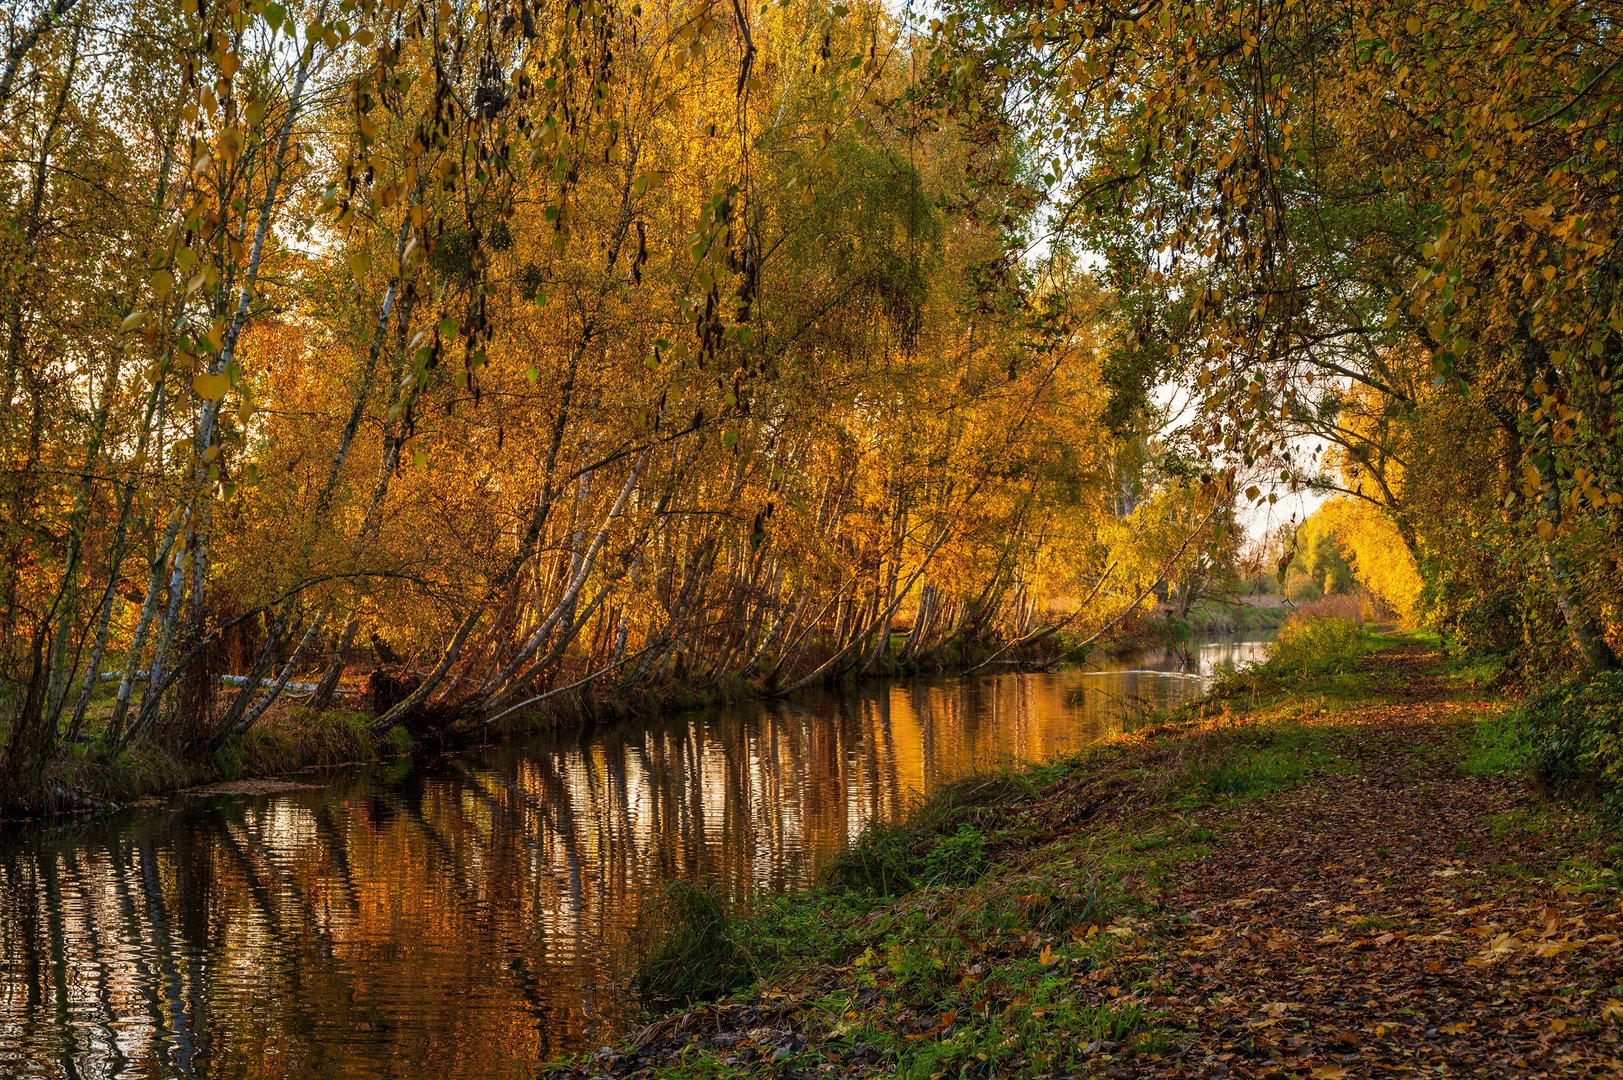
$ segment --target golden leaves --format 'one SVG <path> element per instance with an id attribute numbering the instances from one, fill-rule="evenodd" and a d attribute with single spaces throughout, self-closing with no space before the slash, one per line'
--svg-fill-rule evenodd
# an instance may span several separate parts
<path id="1" fill-rule="evenodd" d="M 204 373 L 195 376 L 192 382 L 193 391 L 199 398 L 209 401 L 218 401 L 223 399 L 232 384 L 228 375 Z"/>
<path id="2" fill-rule="evenodd" d="M 1483 950 L 1478 955 L 1467 960 L 1467 963 L 1479 966 L 1496 963 L 1513 954 L 1517 948 L 1517 943 L 1514 937 L 1507 933 L 1501 933 L 1494 936 Z"/>

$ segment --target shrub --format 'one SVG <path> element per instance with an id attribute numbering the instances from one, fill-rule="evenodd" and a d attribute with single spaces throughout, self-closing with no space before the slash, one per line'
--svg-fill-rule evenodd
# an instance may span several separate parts
<path id="1" fill-rule="evenodd" d="M 1613 807 L 1623 806 L 1623 672 L 1611 672 L 1558 682 L 1531 695 L 1520 711 L 1527 732 L 1532 767 L 1553 785 L 1592 785 L 1601 789 Z"/>
<path id="2" fill-rule="evenodd" d="M 1282 628 L 1265 666 L 1274 673 L 1328 673 L 1346 671 L 1368 649 L 1369 637 L 1358 623 L 1346 618 L 1293 619 Z"/>

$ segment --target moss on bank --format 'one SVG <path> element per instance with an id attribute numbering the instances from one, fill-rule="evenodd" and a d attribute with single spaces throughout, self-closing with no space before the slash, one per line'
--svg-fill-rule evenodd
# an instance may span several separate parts
<path id="1" fill-rule="evenodd" d="M 1472 770 L 1515 768 L 1521 760 L 1494 741 L 1502 710 L 1479 708 L 1477 671 L 1414 656 L 1431 644 L 1419 635 L 1381 635 L 1349 625 L 1316 625 L 1290 633 L 1270 663 L 1225 679 L 1209 697 L 1160 721 L 1068 760 L 965 780 L 935 793 L 902 822 L 874 826 L 828 868 L 818 889 L 761 898 L 734 914 L 712 901 L 701 906 L 713 939 L 726 942 L 711 961 L 691 927 L 667 926 L 667 940 L 682 940 L 679 969 L 692 993 L 687 1007 L 656 1022 L 624 1046 L 549 1067 L 547 1075 L 688 1077 L 777 1076 L 1037 1076 L 1156 1071 L 1203 1039 L 1202 1010 L 1227 1008 L 1242 985 L 1196 1006 L 1168 979 L 1186 935 L 1203 932 L 1188 906 L 1217 898 L 1186 895 L 1193 870 L 1217 848 L 1236 847 L 1280 805 L 1347 783 L 1378 801 L 1394 780 L 1367 785 L 1360 769 L 1431 784 L 1435 776 L 1471 785 Z M 1572 851 L 1552 863 L 1528 855 L 1530 881 L 1567 868 L 1587 882 L 1614 885 L 1599 819 L 1578 811 L 1561 842 Z M 1497 864 L 1521 865 L 1499 848 L 1539 812 L 1515 810 L 1484 817 L 1453 842 Z M 1349 913 L 1342 932 L 1390 941 L 1402 920 L 1388 912 Z M 1394 854 L 1377 843 L 1354 851 L 1378 864 Z M 671 957 L 657 941 L 650 954 L 669 971 Z M 666 983 L 661 1006 L 688 993 Z M 1296 890 L 1298 883 L 1282 878 L 1267 893 Z M 1395 722 L 1404 737 L 1376 745 Z M 1445 868 L 1429 888 L 1465 872 Z M 1530 844 L 1550 836 L 1540 817 Z M 1500 791 L 1475 785 L 1471 800 Z"/>

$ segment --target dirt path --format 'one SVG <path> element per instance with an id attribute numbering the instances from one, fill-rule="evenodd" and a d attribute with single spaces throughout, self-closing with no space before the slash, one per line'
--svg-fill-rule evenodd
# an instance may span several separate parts
<path id="1" fill-rule="evenodd" d="M 1348 770 L 1237 810 L 1209 856 L 1177 867 L 1167 892 L 1168 943 L 1152 977 L 1174 1044 L 1160 1063 L 1121 1061 L 1122 1073 L 1141 1075 L 1167 1068 L 1190 1075 L 1623 1075 L 1618 1022 L 1623 1019 L 1623 933 L 1616 890 L 1596 886 L 1586 858 L 1600 853 L 1575 822 L 1513 780 L 1468 775 L 1458 766 L 1462 723 L 1485 704 L 1450 699 L 1429 674 L 1436 658 L 1411 650 L 1374 657 L 1401 700 L 1337 714 L 1340 749 Z"/>

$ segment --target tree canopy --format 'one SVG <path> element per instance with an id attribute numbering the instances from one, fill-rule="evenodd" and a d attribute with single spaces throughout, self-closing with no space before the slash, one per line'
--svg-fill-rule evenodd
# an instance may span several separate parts
<path id="1" fill-rule="evenodd" d="M 768 693 L 899 666 L 965 664 L 1096 633 L 1155 597 L 1186 606 L 1237 560 L 1246 508 L 1303 488 L 1336 495 L 1351 567 L 1411 619 L 1548 664 L 1617 665 L 1623 481 L 1613 390 L 1623 337 L 1617 263 L 1620 15 L 1609 3 L 1260 0 L 944 4 L 924 26 L 875 3 L 568 0 L 181 0 L 152 4 L 25 0 L 4 14 L 0 83 L 0 451 L 4 452 L 0 640 L 8 801 L 37 799 L 70 747 L 111 754 L 142 740 L 203 755 L 288 703 L 357 702 L 364 668 L 377 728 L 465 734 L 548 701 L 667 700 L 742 683 Z"/>

